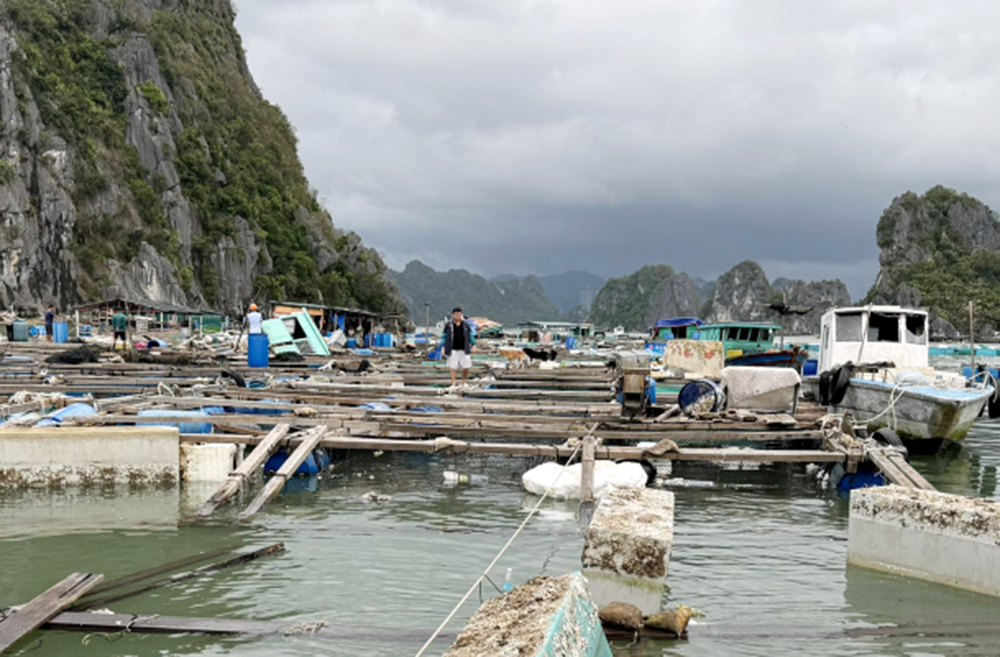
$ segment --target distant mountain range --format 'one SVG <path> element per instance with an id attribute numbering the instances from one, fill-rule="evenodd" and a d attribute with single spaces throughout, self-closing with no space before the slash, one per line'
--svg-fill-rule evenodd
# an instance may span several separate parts
<path id="1" fill-rule="evenodd" d="M 546 277 L 506 275 L 489 278 L 463 270 L 437 271 L 418 261 L 412 261 L 400 272 L 389 271 L 389 275 L 399 288 L 414 323 L 420 327 L 425 323 L 428 304 L 432 324 L 447 316 L 453 307 L 460 305 L 468 316 L 485 316 L 509 326 L 532 320 L 592 321 L 600 327 L 624 326 L 627 330 L 645 331 L 659 319 L 669 317 L 694 316 L 709 321 L 761 321 L 782 323 L 787 333 L 816 333 L 821 313 L 831 306 L 850 304 L 847 288 L 841 281 L 808 282 L 779 278 L 770 284 L 761 266 L 751 260 L 738 264 L 715 281 L 694 278 L 665 264 L 644 266 L 631 275 L 607 280 L 585 271 L 575 271 Z M 790 305 L 815 307 L 811 313 L 781 318 L 768 304 L 782 301 L 783 294 Z"/>
<path id="2" fill-rule="evenodd" d="M 453 307 L 461 307 L 467 316 L 484 316 L 509 326 L 530 320 L 559 320 L 562 316 L 560 310 L 547 295 L 541 279 L 536 276 L 519 277 L 511 276 L 490 280 L 464 270 L 437 271 L 417 260 L 409 262 L 402 272 L 389 271 L 389 275 L 399 288 L 411 318 L 417 326 L 424 326 L 429 303 L 431 325 L 450 314 Z"/>

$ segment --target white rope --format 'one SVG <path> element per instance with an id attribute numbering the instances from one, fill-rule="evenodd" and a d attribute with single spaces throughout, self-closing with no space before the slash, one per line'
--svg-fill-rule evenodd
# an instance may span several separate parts
<path id="1" fill-rule="evenodd" d="M 444 629 L 451 620 L 490 572 L 528 523 L 552 490 L 565 470 L 564 467 L 557 475 L 548 488 L 517 529 L 486 569 L 476 580 L 467 592 L 414 657 L 421 657 Z M 566 462 L 568 466 L 580 451 L 583 444 L 582 439 Z M 599 425 L 595 423 L 585 437 L 589 437 Z"/>
<path id="2" fill-rule="evenodd" d="M 896 384 L 890 392 L 890 400 L 888 406 L 883 411 L 869 419 L 865 422 L 870 423 L 880 418 L 891 411 L 892 419 L 891 427 L 894 432 L 897 428 L 898 420 L 896 413 L 895 405 L 902 397 L 906 391 L 903 386 Z M 897 397 L 897 392 L 899 393 Z"/>

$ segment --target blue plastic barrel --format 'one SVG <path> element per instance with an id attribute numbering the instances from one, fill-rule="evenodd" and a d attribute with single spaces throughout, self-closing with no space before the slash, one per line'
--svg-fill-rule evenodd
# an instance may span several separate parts
<path id="1" fill-rule="evenodd" d="M 53 341 L 56 343 L 64 343 L 68 341 L 68 322 L 55 322 L 53 325 Z"/>
<path id="2" fill-rule="evenodd" d="M 94 407 L 85 403 L 74 403 L 54 412 L 37 422 L 35 426 L 40 427 L 57 426 L 61 424 L 64 419 L 94 415 L 96 411 Z"/>
<path id="3" fill-rule="evenodd" d="M 265 368 L 269 366 L 269 346 L 268 335 L 261 333 L 248 334 L 248 366 L 256 368 Z"/>
<path id="4" fill-rule="evenodd" d="M 569 349 L 574 349 L 575 347 L 575 338 L 572 336 L 567 336 L 565 343 L 566 348 Z"/>
<path id="5" fill-rule="evenodd" d="M 356 337 L 349 337 L 346 341 L 346 348 L 351 349 L 355 348 L 358 346 Z"/>
<path id="6" fill-rule="evenodd" d="M 28 342 L 30 333 L 29 325 L 23 321 L 15 321 L 13 325 L 14 342 Z"/>
<path id="7" fill-rule="evenodd" d="M 207 434 L 212 433 L 212 423 L 197 421 L 208 419 L 209 414 L 203 411 L 196 411 L 161 409 L 146 409 L 139 411 L 138 416 L 151 416 L 174 417 L 179 419 L 175 422 L 164 422 L 136 423 L 136 426 L 174 426 L 179 428 L 180 433 L 191 434 Z"/>
<path id="8" fill-rule="evenodd" d="M 802 374 L 805 376 L 812 376 L 818 373 L 818 359 L 809 359 L 805 361 Z"/>
<path id="9" fill-rule="evenodd" d="M 681 389 L 678 395 L 678 403 L 682 412 L 689 414 L 696 412 L 718 412 L 724 409 L 726 402 L 726 394 L 717 382 L 707 379 L 703 379 L 687 383 Z"/>

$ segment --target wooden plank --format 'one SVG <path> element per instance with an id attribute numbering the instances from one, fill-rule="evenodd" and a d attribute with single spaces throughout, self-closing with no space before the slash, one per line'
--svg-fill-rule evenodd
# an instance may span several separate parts
<path id="1" fill-rule="evenodd" d="M 199 577 L 256 560 L 262 557 L 278 554 L 284 551 L 284 543 L 277 543 L 252 552 L 240 554 L 225 560 L 200 567 L 191 571 L 181 573 L 146 584 L 138 588 L 87 600 L 86 604 L 79 605 L 84 609 L 89 609 L 105 607 L 109 604 L 183 581 Z"/>
<path id="2" fill-rule="evenodd" d="M 261 467 L 290 429 L 290 424 L 284 423 L 275 426 L 252 451 L 222 485 L 197 511 L 197 515 L 203 518 L 208 517 L 220 506 L 239 491 L 244 482 Z"/>
<path id="3" fill-rule="evenodd" d="M 121 632 L 144 633 L 196 633 L 214 635 L 242 634 L 247 635 L 279 635 L 286 636 L 303 635 L 329 639 L 365 640 L 382 642 L 393 641 L 416 643 L 422 642 L 432 632 L 423 630 L 410 630 L 386 627 L 374 627 L 354 624 L 333 626 L 329 624 L 317 625 L 284 621 L 241 619 L 185 617 L 154 615 L 126 614 L 101 614 L 89 612 L 62 612 L 50 620 L 43 628 L 49 630 L 116 633 Z M 454 640 L 455 634 L 439 636 L 439 641 L 445 644 Z"/>
<path id="4" fill-rule="evenodd" d="M 381 438 L 359 438 L 328 436 L 320 442 L 325 447 L 339 449 L 384 450 L 481 454 L 494 454 L 522 456 L 569 457 L 574 450 L 564 445 L 537 445 L 527 444 L 459 442 L 453 447 L 447 447 L 433 440 L 398 440 Z M 679 453 L 669 453 L 657 458 L 684 461 L 729 462 L 810 462 L 821 463 L 846 461 L 843 454 L 822 450 L 760 450 L 717 448 L 685 448 Z M 636 447 L 615 447 L 603 445 L 595 449 L 595 457 L 602 459 L 639 459 L 644 457 L 644 449 Z"/>
<path id="5" fill-rule="evenodd" d="M 890 457 L 893 461 L 897 463 L 897 467 L 904 471 L 916 487 L 921 489 L 933 491 L 937 489 L 928 481 L 907 462 L 900 453 L 895 452 Z"/>
<path id="6" fill-rule="evenodd" d="M 43 625 L 100 582 L 103 576 L 99 574 L 81 573 L 73 573 L 35 598 L 0 622 L 0 653 L 3 653 L 24 637 Z"/>
<path id="7" fill-rule="evenodd" d="M 937 490 L 908 463 L 899 452 L 890 448 L 881 448 L 868 451 L 868 457 L 892 483 L 907 487 L 928 490 Z"/>
<path id="8" fill-rule="evenodd" d="M 868 452 L 868 457 L 889 481 L 898 485 L 911 488 L 916 488 L 916 487 L 905 471 L 899 468 L 897 463 L 890 459 L 886 450 L 882 449 L 875 449 Z"/>
<path id="9" fill-rule="evenodd" d="M 235 551 L 235 546 L 195 555 L 155 567 L 126 575 L 110 581 L 106 581 L 95 587 L 84 596 L 80 598 L 75 606 L 87 607 L 87 600 L 95 595 L 150 579 L 190 566 L 217 558 Z"/>
<path id="10" fill-rule="evenodd" d="M 308 431 L 296 448 L 275 474 L 269 479 L 264 488 L 243 512 L 239 514 L 238 520 L 245 520 L 256 513 L 272 498 L 278 494 L 287 480 L 298 468 L 318 445 L 325 435 L 327 430 L 324 426 Z"/>

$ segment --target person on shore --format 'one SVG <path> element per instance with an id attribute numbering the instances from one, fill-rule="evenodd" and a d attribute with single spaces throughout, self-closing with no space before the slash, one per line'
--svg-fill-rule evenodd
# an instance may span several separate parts
<path id="1" fill-rule="evenodd" d="M 246 315 L 246 319 L 249 334 L 258 334 L 262 333 L 262 316 L 258 309 L 257 304 L 251 303 L 249 307 L 250 312 Z"/>
<path id="2" fill-rule="evenodd" d="M 126 334 L 128 319 L 126 315 L 119 309 L 112 317 L 111 323 L 113 331 L 113 350 L 117 348 L 117 343 L 119 339 L 122 341 L 122 347 L 123 349 L 127 348 L 127 341 Z"/>
<path id="3" fill-rule="evenodd" d="M 2 318 L 6 328 L 6 334 L 8 342 L 14 342 L 14 324 L 17 320 L 17 316 L 13 306 L 10 306 L 8 310 L 4 312 Z"/>
<path id="4" fill-rule="evenodd" d="M 45 328 L 46 332 L 46 340 L 52 343 L 53 337 L 55 314 L 54 306 L 50 305 L 44 315 Z"/>
<path id="5" fill-rule="evenodd" d="M 471 356 L 475 343 L 475 335 L 471 327 L 465 320 L 461 308 L 455 307 L 452 313 L 452 321 L 446 323 L 440 344 L 444 349 L 451 374 L 452 387 L 456 388 L 457 370 L 462 369 L 462 383 L 463 389 L 467 384 L 468 373 L 471 366 Z"/>

